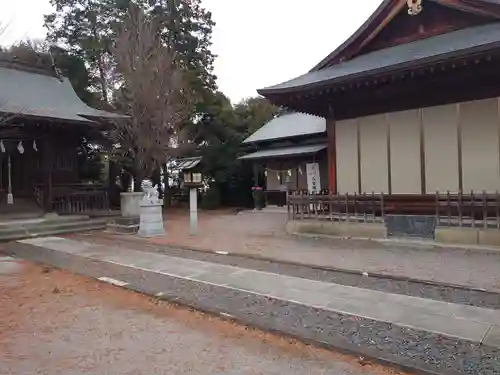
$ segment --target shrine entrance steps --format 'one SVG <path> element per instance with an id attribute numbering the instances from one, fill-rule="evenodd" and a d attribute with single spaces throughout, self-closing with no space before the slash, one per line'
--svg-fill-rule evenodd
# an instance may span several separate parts
<path id="1" fill-rule="evenodd" d="M 34 218 L 43 216 L 44 212 L 43 211 L 33 198 L 22 197 L 14 197 L 14 204 L 7 204 L 6 196 L 0 203 L 0 221 L 10 220 L 15 219 L 21 219 Z"/>
<path id="2" fill-rule="evenodd" d="M 0 241 L 9 241 L 37 237 L 47 236 L 59 234 L 63 234 L 105 229 L 107 221 L 106 218 L 89 218 L 89 216 L 59 216 L 55 215 L 23 217 L 15 216 L 15 218 L 9 218 L 8 215 L 0 215 Z"/>

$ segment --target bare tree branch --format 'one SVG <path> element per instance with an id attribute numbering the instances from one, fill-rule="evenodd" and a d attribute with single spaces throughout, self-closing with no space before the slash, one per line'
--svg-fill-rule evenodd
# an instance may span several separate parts
<path id="1" fill-rule="evenodd" d="M 162 44 L 158 27 L 143 10 L 132 6 L 129 10 L 128 15 L 117 37 L 113 52 L 116 62 L 116 80 L 119 84 L 116 100 L 118 106 L 131 116 L 130 120 L 115 122 L 113 137 L 123 153 L 135 161 L 136 178 L 150 176 L 154 169 L 163 165 L 167 160 L 172 143 L 172 139 L 177 132 L 181 124 L 189 114 L 191 93 L 187 85 L 184 72 L 177 63 L 175 51 L 170 46 Z"/>

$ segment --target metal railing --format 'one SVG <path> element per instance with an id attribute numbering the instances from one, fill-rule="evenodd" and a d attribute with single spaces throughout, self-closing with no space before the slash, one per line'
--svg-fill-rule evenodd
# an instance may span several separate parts
<path id="1" fill-rule="evenodd" d="M 418 195 L 414 194 L 378 194 L 374 192 L 359 194 L 335 194 L 325 191 L 319 194 L 309 194 L 305 192 L 291 192 L 287 197 L 288 214 L 290 219 L 299 220 L 315 219 L 320 220 L 370 222 L 382 222 L 385 215 L 416 215 L 435 216 L 437 225 L 446 226 L 500 228 L 500 194 L 496 192 L 492 194 L 484 191 L 479 193 L 473 191 L 466 193 L 437 192 L 433 194 Z"/>

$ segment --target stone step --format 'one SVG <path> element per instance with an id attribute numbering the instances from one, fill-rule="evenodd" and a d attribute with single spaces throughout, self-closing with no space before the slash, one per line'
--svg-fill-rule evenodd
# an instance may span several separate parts
<path id="1" fill-rule="evenodd" d="M 109 247 L 57 237 L 22 240 L 4 245 L 3 250 L 9 254 L 67 269 L 99 279 L 116 280 L 118 285 L 235 319 L 249 325 L 290 335 L 303 339 L 339 348 L 429 373 L 447 375 L 465 374 L 498 375 L 500 366 L 500 311 L 383 292 L 319 281 L 305 279 L 255 270 L 116 247 Z"/>
<path id="2" fill-rule="evenodd" d="M 38 237 L 50 235 L 81 232 L 96 230 L 103 230 L 106 226 L 106 220 L 102 219 L 95 219 L 81 218 L 77 219 L 68 217 L 60 220 L 50 220 L 33 223 L 26 223 L 19 225 L 0 225 L 0 241 L 9 241 L 27 238 Z"/>
<path id="3" fill-rule="evenodd" d="M 64 216 L 54 215 L 44 215 L 46 216 L 31 217 L 16 219 L 4 220 L 0 221 L 0 230 L 15 226 L 24 226 L 28 227 L 41 224 L 48 223 L 58 223 L 79 222 L 84 221 L 89 219 L 89 216 L 85 215 L 68 215 Z"/>

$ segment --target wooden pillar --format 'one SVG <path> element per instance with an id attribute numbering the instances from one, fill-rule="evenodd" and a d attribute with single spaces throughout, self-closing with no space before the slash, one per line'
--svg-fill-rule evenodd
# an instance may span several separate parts
<path id="1" fill-rule="evenodd" d="M 253 174 L 254 186 L 259 186 L 259 177 L 260 167 L 257 161 L 254 161 L 253 166 Z"/>
<path id="2" fill-rule="evenodd" d="M 457 121 L 456 119 L 457 127 L 457 143 L 458 163 L 458 191 L 463 193 L 463 172 L 462 139 L 462 126 L 461 107 L 461 103 L 456 103 L 456 109 Z"/>
<path id="3" fill-rule="evenodd" d="M 53 145 L 50 138 L 46 136 L 43 140 L 42 168 L 43 170 L 43 203 L 45 212 L 49 213 L 53 211 L 52 202 L 52 173 L 53 169 L 54 161 Z"/>
<path id="4" fill-rule="evenodd" d="M 328 159 L 328 186 L 330 191 L 337 194 L 337 185 L 336 150 L 336 134 L 335 136 L 336 128 L 336 123 L 334 118 L 332 112 L 326 119 L 326 124 L 328 144 L 328 151 L 327 155 Z"/>

